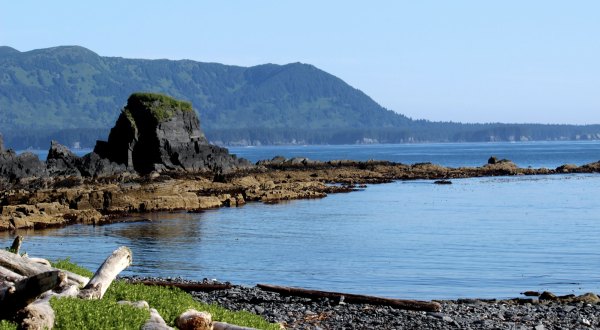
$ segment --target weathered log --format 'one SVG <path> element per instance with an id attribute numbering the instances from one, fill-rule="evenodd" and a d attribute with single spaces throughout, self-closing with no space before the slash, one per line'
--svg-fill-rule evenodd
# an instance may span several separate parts
<path id="1" fill-rule="evenodd" d="M 4 314 L 11 314 L 28 305 L 34 301 L 39 295 L 60 285 L 65 278 L 65 276 L 58 271 L 51 271 L 38 274 L 21 280 L 15 283 L 14 287 L 11 287 L 0 289 L 0 311 Z"/>
<path id="2" fill-rule="evenodd" d="M 47 291 L 38 298 L 37 300 L 30 304 L 20 311 L 18 319 L 21 319 L 20 325 L 20 329 L 41 330 L 53 329 L 55 318 L 55 314 L 50 304 L 50 299 L 53 297 L 76 297 L 79 292 L 79 286 L 74 284 L 73 285 L 69 285 L 59 293 L 52 291 Z"/>
<path id="3" fill-rule="evenodd" d="M 255 328 L 243 327 L 223 322 L 214 321 L 213 324 L 213 330 L 256 330 Z"/>
<path id="4" fill-rule="evenodd" d="M 224 290 L 229 289 L 233 286 L 230 284 L 224 284 L 202 283 L 180 283 L 165 281 L 141 280 L 139 281 L 133 281 L 130 283 L 140 283 L 146 285 L 153 286 L 176 287 L 184 291 L 189 292 L 209 292 L 219 290 Z"/>
<path id="5" fill-rule="evenodd" d="M 313 290 L 281 286 L 262 284 L 257 284 L 258 287 L 263 290 L 279 293 L 284 295 L 297 296 L 309 298 L 326 298 L 339 300 L 343 299 L 344 302 L 349 303 L 381 305 L 407 310 L 426 311 L 437 312 L 441 311 L 441 305 L 436 302 L 396 299 L 371 296 L 354 294 Z"/>
<path id="6" fill-rule="evenodd" d="M 16 282 L 26 277 L 21 275 L 17 273 L 16 273 L 9 269 L 0 266 L 0 284 L 3 282 Z"/>
<path id="7" fill-rule="evenodd" d="M 55 319 L 55 314 L 49 302 L 51 296 L 47 296 L 49 297 L 43 299 L 37 300 L 27 306 L 20 312 L 22 321 L 20 323 L 20 329 L 37 330 L 52 329 L 54 325 Z"/>
<path id="8" fill-rule="evenodd" d="M 141 330 L 173 330 L 173 328 L 168 326 L 164 320 L 160 315 L 156 309 L 152 308 L 150 310 L 150 319 L 142 326 Z"/>
<path id="9" fill-rule="evenodd" d="M 41 264 L 48 267 L 52 267 L 50 262 L 47 259 L 34 257 L 26 257 L 25 259 L 29 260 L 28 261 L 36 263 Z"/>
<path id="10" fill-rule="evenodd" d="M 19 235 L 17 236 L 16 236 L 10 248 L 10 252 L 17 254 L 19 254 L 20 248 L 22 244 L 23 238 L 24 237 Z"/>
<path id="11" fill-rule="evenodd" d="M 19 255 L 4 250 L 0 250 L 0 266 L 26 277 L 45 272 L 58 270 L 58 269 L 30 261 L 28 258 L 24 258 Z M 66 274 L 70 282 L 82 286 L 89 282 L 89 278 L 64 270 L 59 270 Z"/>
<path id="12" fill-rule="evenodd" d="M 83 299 L 101 299 L 112 282 L 120 272 L 129 266 L 132 261 L 132 253 L 130 249 L 124 246 L 122 246 L 113 252 L 104 262 L 96 272 L 92 278 L 80 292 L 78 296 Z"/>

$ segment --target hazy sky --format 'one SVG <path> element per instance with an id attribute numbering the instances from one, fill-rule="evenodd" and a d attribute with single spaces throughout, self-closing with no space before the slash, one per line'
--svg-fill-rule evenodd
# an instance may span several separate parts
<path id="1" fill-rule="evenodd" d="M 258 64 L 300 62 L 309 63 L 337 76 L 369 95 L 383 106 L 417 119 L 471 122 L 600 123 L 600 1 L 456 1 L 336 1 L 235 0 L 217 1 L 127 1 L 123 0 L 85 1 L 0 0 L 0 45 L 7 45 L 22 51 L 61 45 L 81 45 L 105 56 L 182 59 L 249 66 Z"/>

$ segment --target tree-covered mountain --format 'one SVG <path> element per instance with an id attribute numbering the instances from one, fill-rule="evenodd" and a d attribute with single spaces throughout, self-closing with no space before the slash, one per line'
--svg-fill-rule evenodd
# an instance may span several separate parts
<path id="1" fill-rule="evenodd" d="M 31 147 L 45 147 L 53 137 L 68 145 L 77 141 L 84 145 L 92 145 L 97 138 L 105 138 L 109 128 L 113 125 L 129 95 L 136 90 L 163 93 L 176 98 L 190 101 L 199 112 L 202 126 L 210 140 L 226 144 L 234 143 L 263 144 L 290 143 L 346 143 L 436 141 L 473 141 L 539 139 L 581 139 L 600 138 L 600 126 L 530 125 L 477 124 L 467 125 L 413 120 L 382 107 L 362 92 L 350 86 L 338 78 L 308 64 L 295 63 L 284 65 L 267 64 L 251 67 L 244 67 L 189 61 L 127 59 L 116 57 L 102 57 L 87 49 L 75 45 L 21 52 L 9 47 L 0 47 L 0 131 L 5 137 L 6 144 L 16 148 Z"/>

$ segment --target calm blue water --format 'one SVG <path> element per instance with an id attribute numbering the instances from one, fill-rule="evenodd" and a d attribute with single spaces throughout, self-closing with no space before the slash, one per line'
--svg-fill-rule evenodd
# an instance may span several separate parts
<path id="1" fill-rule="evenodd" d="M 341 159 L 364 160 L 386 160 L 410 164 L 421 162 L 430 162 L 450 167 L 471 166 L 480 166 L 486 164 L 489 157 L 493 155 L 502 158 L 510 159 L 522 167 L 540 167 L 555 168 L 566 163 L 581 165 L 600 160 L 600 141 L 559 141 L 555 142 L 535 142 L 513 143 L 506 142 L 490 143 L 438 143 L 416 144 L 367 145 L 298 146 L 229 147 L 231 152 L 255 162 L 262 159 L 270 159 L 277 155 L 281 155 L 288 158 L 297 157 L 305 157 L 315 160 L 336 160 Z"/>
<path id="2" fill-rule="evenodd" d="M 597 197 L 600 192 L 600 175 L 561 175 L 554 176 L 478 178 L 455 180 L 453 185 L 435 185 L 428 181 L 412 181 L 370 186 L 359 192 L 331 195 L 321 200 L 304 200 L 272 205 L 254 203 L 238 208 L 224 208 L 196 214 L 179 213 L 146 215 L 154 222 L 119 224 L 100 227 L 74 226 L 55 230 L 27 232 L 24 248 L 31 255 L 58 258 L 68 257 L 94 270 L 112 250 L 121 245 L 132 247 L 135 263 L 125 273 L 143 275 L 180 276 L 197 279 L 206 277 L 246 284 L 266 283 L 406 298 L 433 299 L 468 297 L 513 297 L 525 290 L 548 290 L 561 294 L 600 291 L 600 208 Z M 511 151 L 514 158 L 529 159 L 510 147 L 548 155 L 567 152 L 561 163 L 581 163 L 584 155 L 591 159 L 600 159 L 597 143 L 535 143 L 499 145 Z M 306 147 L 322 155 L 340 155 L 340 149 L 353 149 L 355 155 L 375 154 L 379 152 L 405 154 L 403 145 L 395 152 L 393 146 Z M 486 152 L 484 145 L 467 144 L 464 159 L 486 158 L 497 152 Z M 296 147 L 243 148 L 259 151 L 258 159 L 268 153 L 265 149 L 291 157 Z M 0 233 L 0 246 L 10 244 L 12 234 Z M 553 156 L 538 162 L 551 168 L 557 159 Z M 414 147 L 413 154 L 427 153 Z M 442 147 L 423 145 L 428 150 Z"/>

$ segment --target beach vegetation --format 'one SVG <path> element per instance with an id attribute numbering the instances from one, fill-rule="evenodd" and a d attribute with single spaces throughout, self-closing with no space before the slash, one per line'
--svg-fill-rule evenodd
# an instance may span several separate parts
<path id="1" fill-rule="evenodd" d="M 170 326 L 174 326 L 176 318 L 188 309 L 194 309 L 211 313 L 214 320 L 247 327 L 252 327 L 260 329 L 279 329 L 279 325 L 268 322 L 261 317 L 245 311 L 237 312 L 231 311 L 214 304 L 205 304 L 197 301 L 189 294 L 177 288 L 169 287 L 149 286 L 141 284 L 134 284 L 118 279 L 111 284 L 102 300 L 84 300 L 73 298 L 52 298 L 51 304 L 56 313 L 56 329 L 139 329 L 149 317 L 149 310 L 118 304 L 119 301 L 146 301 L 151 308 L 155 308 Z M 86 277 L 93 276 L 90 271 L 73 263 L 68 258 L 54 262 L 54 267 L 70 271 Z"/>

